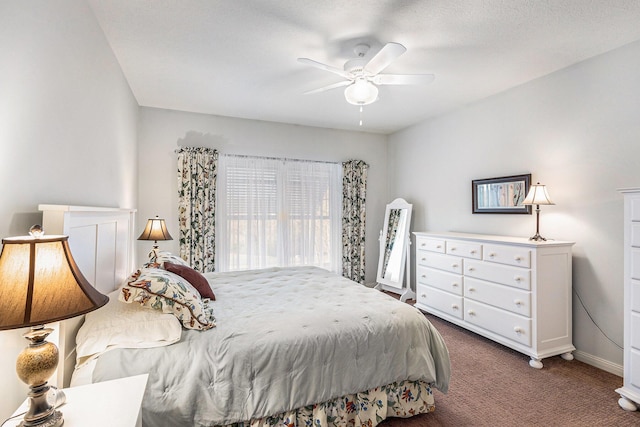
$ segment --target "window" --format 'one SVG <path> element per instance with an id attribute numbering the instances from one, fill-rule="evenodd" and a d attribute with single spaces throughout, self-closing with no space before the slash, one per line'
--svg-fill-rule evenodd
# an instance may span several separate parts
<path id="1" fill-rule="evenodd" d="M 313 265 L 339 273 L 341 268 L 341 213 L 342 169 L 340 164 L 293 160 L 221 155 L 219 161 L 218 181 L 217 236 L 218 257 L 217 266 L 219 271 L 226 271 L 274 267 Z"/>

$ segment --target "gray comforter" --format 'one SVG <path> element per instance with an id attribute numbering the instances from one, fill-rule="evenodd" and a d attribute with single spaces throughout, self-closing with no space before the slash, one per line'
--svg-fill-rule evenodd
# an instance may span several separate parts
<path id="1" fill-rule="evenodd" d="M 150 374 L 143 404 L 143 422 L 145 426 L 219 425 L 262 417 L 403 380 L 424 380 L 446 393 L 450 372 L 448 352 L 440 335 L 420 311 L 389 296 L 318 268 L 301 267 L 206 275 L 216 296 L 214 304 L 217 327 L 207 331 L 184 331 L 179 342 L 166 347 L 147 349 L 115 349 L 99 357 L 93 376 L 95 382 L 143 373 Z"/>

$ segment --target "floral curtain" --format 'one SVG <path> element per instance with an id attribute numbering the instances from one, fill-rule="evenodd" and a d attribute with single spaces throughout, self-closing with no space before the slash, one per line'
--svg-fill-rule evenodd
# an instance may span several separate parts
<path id="1" fill-rule="evenodd" d="M 200 147 L 182 147 L 176 151 L 178 155 L 178 197 L 180 256 L 195 269 L 201 272 L 210 272 L 215 270 L 215 225 L 217 169 L 218 153 L 215 149 Z"/>
<path id="2" fill-rule="evenodd" d="M 360 283 L 365 283 L 365 213 L 366 187 L 368 164 L 361 160 L 350 160 L 342 164 L 343 170 L 343 204 L 342 227 L 342 272 L 343 276 Z"/>

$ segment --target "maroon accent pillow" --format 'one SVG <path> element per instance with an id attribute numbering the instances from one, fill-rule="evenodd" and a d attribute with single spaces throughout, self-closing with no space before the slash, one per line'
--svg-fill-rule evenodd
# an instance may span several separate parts
<path id="1" fill-rule="evenodd" d="M 164 262 L 164 269 L 180 276 L 193 285 L 203 298 L 209 298 L 215 301 L 215 296 L 206 278 L 202 274 L 188 266 L 176 264 L 168 262 Z"/>

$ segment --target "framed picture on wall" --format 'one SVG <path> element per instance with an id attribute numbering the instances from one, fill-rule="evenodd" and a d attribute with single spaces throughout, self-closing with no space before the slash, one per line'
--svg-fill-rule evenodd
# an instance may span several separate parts
<path id="1" fill-rule="evenodd" d="M 532 214 L 531 206 L 522 204 L 529 190 L 531 179 L 531 174 L 524 174 L 511 176 L 492 178 L 472 180 L 472 213 L 511 214 Z"/>

